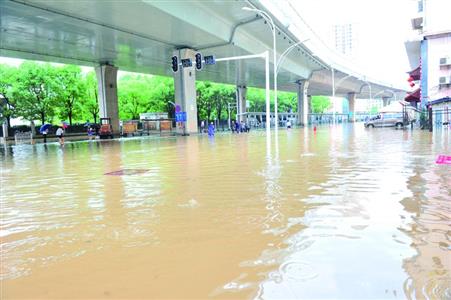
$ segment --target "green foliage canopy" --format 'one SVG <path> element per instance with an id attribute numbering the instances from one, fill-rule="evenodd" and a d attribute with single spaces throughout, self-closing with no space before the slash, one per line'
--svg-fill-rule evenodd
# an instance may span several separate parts
<path id="1" fill-rule="evenodd" d="M 311 99 L 312 112 L 315 113 L 323 113 L 328 109 L 330 108 L 331 104 L 330 98 L 326 96 L 312 96 Z"/>

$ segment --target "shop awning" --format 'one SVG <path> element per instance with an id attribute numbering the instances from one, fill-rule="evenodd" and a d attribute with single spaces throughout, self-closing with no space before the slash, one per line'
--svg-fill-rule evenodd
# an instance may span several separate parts
<path id="1" fill-rule="evenodd" d="M 410 93 L 406 96 L 404 100 L 408 102 L 420 102 L 421 100 L 421 89 L 419 88 L 414 91 Z"/>
<path id="2" fill-rule="evenodd" d="M 434 105 L 444 103 L 451 102 L 451 97 L 447 96 L 445 97 L 431 101 L 429 101 L 430 106 L 431 105 Z"/>
<path id="3" fill-rule="evenodd" d="M 408 73 L 410 77 L 412 77 L 413 80 L 420 80 L 421 70 L 421 65 L 418 66 L 418 67 L 411 71 L 407 72 Z"/>

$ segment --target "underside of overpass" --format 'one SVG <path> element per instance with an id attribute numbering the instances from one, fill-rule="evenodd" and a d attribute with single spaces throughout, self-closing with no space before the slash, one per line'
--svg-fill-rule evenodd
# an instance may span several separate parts
<path id="1" fill-rule="evenodd" d="M 272 31 L 261 15 L 241 9 L 245 6 L 266 10 L 261 3 L 253 0 L 221 1 L 150 1 L 146 0 L 128 1 L 70 1 L 48 0 L 1 0 L 0 5 L 0 56 L 91 66 L 112 65 L 121 70 L 167 76 L 174 76 L 170 66 L 171 58 L 178 49 L 190 49 L 201 52 L 205 55 L 213 55 L 217 58 L 261 53 L 265 51 L 272 51 Z M 278 82 L 279 90 L 295 92 L 299 90 L 299 83 L 309 81 L 307 94 L 332 95 L 332 68 L 310 51 L 306 45 L 301 44 L 289 53 L 278 74 Z M 220 62 L 212 66 L 205 66 L 202 71 L 195 72 L 194 80 L 205 80 L 242 86 L 265 88 L 264 62 L 260 59 L 249 60 Z M 365 99 L 377 94 L 381 97 L 393 97 L 394 93 L 403 91 L 392 87 L 368 82 L 364 79 L 334 69 L 335 89 L 335 95 L 344 96 L 354 93 Z M 279 55 L 298 40 L 273 17 L 276 24 L 277 54 Z"/>

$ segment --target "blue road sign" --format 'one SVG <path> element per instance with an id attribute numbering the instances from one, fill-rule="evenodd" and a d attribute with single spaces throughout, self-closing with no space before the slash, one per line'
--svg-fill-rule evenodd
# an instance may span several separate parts
<path id="1" fill-rule="evenodd" d="M 191 59 L 187 58 L 188 59 L 181 59 L 182 66 L 185 68 L 187 67 L 191 67 L 192 66 L 192 62 Z"/>
<path id="2" fill-rule="evenodd" d="M 204 56 L 204 61 L 206 65 L 214 65 L 215 63 L 215 56 L 211 55 L 209 56 Z"/>
<path id="3" fill-rule="evenodd" d="M 180 112 L 175 114 L 176 120 L 176 122 L 186 122 L 186 112 Z"/>

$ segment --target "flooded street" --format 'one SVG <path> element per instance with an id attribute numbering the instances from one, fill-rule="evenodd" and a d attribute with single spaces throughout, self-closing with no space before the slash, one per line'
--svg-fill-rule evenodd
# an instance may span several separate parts
<path id="1" fill-rule="evenodd" d="M 334 298 L 353 299 L 451 299 L 451 165 L 435 164 L 438 155 L 451 155 L 451 131 L 439 130 L 433 132 L 387 129 L 364 129 L 362 124 L 320 128 L 316 133 L 311 129 L 280 130 L 277 140 L 273 134 L 269 146 L 264 132 L 237 135 L 219 134 L 213 139 L 204 136 L 69 143 L 62 149 L 56 144 L 30 146 L 24 145 L 0 149 L 1 177 L 1 263 L 2 294 L 5 299 L 16 298 L 235 298 L 288 299 Z"/>

